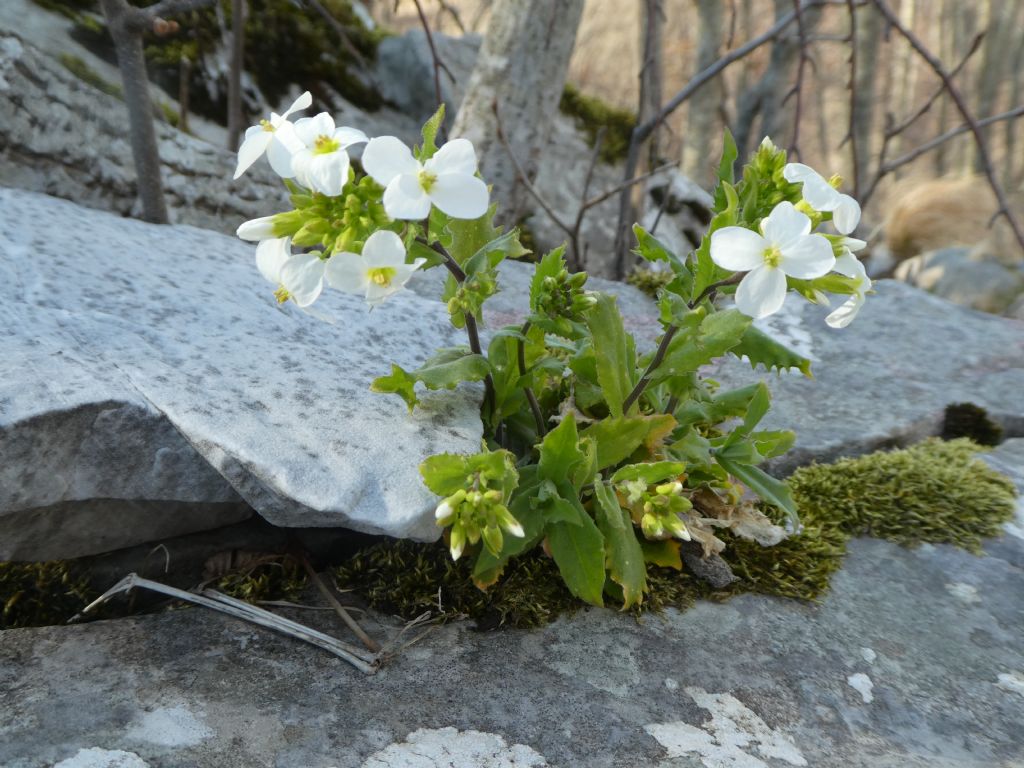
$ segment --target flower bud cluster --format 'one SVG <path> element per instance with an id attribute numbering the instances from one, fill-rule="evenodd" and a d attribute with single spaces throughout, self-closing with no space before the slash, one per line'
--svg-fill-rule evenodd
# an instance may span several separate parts
<path id="1" fill-rule="evenodd" d="M 474 545 L 482 539 L 488 550 L 495 555 L 500 554 L 504 540 L 502 530 L 513 536 L 521 538 L 525 535 L 523 528 L 505 505 L 504 495 L 501 490 L 487 488 L 487 479 L 480 474 L 466 477 L 470 490 L 461 489 L 441 501 L 435 511 L 436 523 L 444 528 L 450 526 L 449 545 L 453 560 L 458 560 L 467 544 Z"/>
<path id="2" fill-rule="evenodd" d="M 688 541 L 691 537 L 679 515 L 692 509 L 692 504 L 688 497 L 683 494 L 683 484 L 678 481 L 671 481 L 651 487 L 642 480 L 631 480 L 620 484 L 619 491 L 625 496 L 625 502 L 635 523 L 639 524 L 646 538 L 653 540 L 665 539 L 674 537 Z"/>
<path id="3" fill-rule="evenodd" d="M 483 304 L 486 300 L 497 292 L 497 281 L 495 273 L 491 270 L 482 270 L 471 275 L 457 287 L 454 294 L 447 302 L 447 308 L 452 318 L 466 315 L 479 316 Z"/>
<path id="4" fill-rule="evenodd" d="M 303 247 L 323 245 L 325 252 L 329 254 L 355 250 L 375 232 L 387 228 L 390 223 L 381 201 L 380 187 L 370 177 L 364 177 L 357 182 L 348 184 L 343 195 L 333 197 L 314 192 L 302 192 L 292 195 L 291 200 L 295 206 L 294 210 L 274 216 L 275 234 L 291 236 L 293 244 Z"/>
<path id="5" fill-rule="evenodd" d="M 573 321 L 580 320 L 584 312 L 594 305 L 597 300 L 583 289 L 588 276 L 583 272 L 571 274 L 563 268 L 556 275 L 543 278 L 536 301 L 538 312 L 552 318 L 563 317 Z"/>

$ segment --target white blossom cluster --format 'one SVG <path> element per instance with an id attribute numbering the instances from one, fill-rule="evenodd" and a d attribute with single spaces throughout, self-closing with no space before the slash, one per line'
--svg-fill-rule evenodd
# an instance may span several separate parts
<path id="1" fill-rule="evenodd" d="M 291 122 L 290 116 L 312 105 L 311 93 L 305 92 L 281 115 L 274 114 L 247 130 L 238 154 L 236 180 L 265 153 L 274 172 L 314 192 L 331 197 L 341 196 L 349 179 L 350 148 L 363 144 L 362 165 L 367 174 L 384 188 L 382 204 L 388 217 L 394 220 L 423 220 L 434 206 L 453 219 L 477 219 L 489 209 L 489 191 L 477 174 L 477 157 L 471 141 L 454 138 L 422 164 L 402 141 L 392 135 L 370 138 L 360 129 L 337 125 L 327 112 Z M 291 237 L 275 237 L 273 215 L 245 222 L 236 230 L 240 238 L 258 243 L 255 263 L 263 276 L 278 287 L 279 300 L 292 299 L 299 307 L 308 307 L 320 296 L 325 284 L 349 293 L 362 295 L 372 307 L 403 288 L 410 276 L 426 262 L 423 258 L 407 263 L 407 251 L 399 235 L 382 229 L 368 237 L 360 253 L 293 252 Z"/>

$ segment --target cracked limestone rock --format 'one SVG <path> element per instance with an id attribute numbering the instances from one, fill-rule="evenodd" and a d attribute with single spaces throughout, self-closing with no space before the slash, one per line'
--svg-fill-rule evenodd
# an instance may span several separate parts
<path id="1" fill-rule="evenodd" d="M 121 218 L 37 194 L 0 188 L 0 277 L 9 294 L 0 315 L 0 560 L 58 559 L 99 552 L 233 522 L 256 511 L 272 523 L 290 527 L 346 527 L 365 532 L 426 540 L 437 536 L 432 514 L 435 499 L 419 478 L 418 464 L 431 453 L 478 451 L 481 435 L 478 388 L 431 393 L 412 416 L 398 399 L 368 391 L 373 378 L 388 373 L 391 362 L 414 368 L 436 347 L 464 343 L 440 304 L 404 292 L 370 314 L 361 298 L 328 290 L 313 308 L 323 319 L 277 303 L 253 263 L 254 247 L 233 238 L 185 226 L 162 227 Z"/>

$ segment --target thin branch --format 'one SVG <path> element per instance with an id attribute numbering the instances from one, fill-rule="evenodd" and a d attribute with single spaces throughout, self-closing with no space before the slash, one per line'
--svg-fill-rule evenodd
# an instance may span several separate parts
<path id="1" fill-rule="evenodd" d="M 855 127 L 857 112 L 857 42 L 856 10 L 853 0 L 846 0 L 849 13 L 849 80 L 848 84 L 849 96 L 849 118 L 847 134 L 840 143 L 840 147 L 849 141 L 852 161 L 852 177 L 854 197 L 860 199 L 860 174 L 859 149 Z"/>
<path id="2" fill-rule="evenodd" d="M 315 570 L 305 554 L 299 554 L 298 558 L 301 562 L 310 580 L 316 587 L 322 596 L 337 614 L 370 652 L 377 653 L 381 650 L 381 646 L 369 636 L 341 604 L 324 581 Z"/>
<path id="3" fill-rule="evenodd" d="M 803 9 L 799 0 L 793 0 L 794 10 L 798 33 L 799 57 L 794 85 L 781 102 L 784 106 L 790 97 L 795 97 L 795 101 L 793 117 L 793 131 L 788 149 L 788 153 L 800 160 L 799 146 L 799 136 L 802 114 L 803 87 L 805 67 L 810 59 L 806 49 L 808 45 L 803 16 Z"/>
<path id="4" fill-rule="evenodd" d="M 885 0 L 873 0 L 874 4 L 895 30 L 900 33 L 941 79 L 963 120 L 974 137 L 978 152 L 978 158 L 999 205 L 997 215 L 1001 214 L 1008 222 L 1019 244 L 1024 248 L 1024 229 L 1011 210 L 1005 193 L 994 172 L 987 144 L 976 119 L 956 86 L 938 58 L 918 39 L 914 33 L 903 25 Z"/>
<path id="5" fill-rule="evenodd" d="M 623 178 L 627 181 L 634 177 L 639 163 L 640 148 L 653 131 L 701 87 L 714 78 L 734 62 L 745 57 L 763 45 L 773 40 L 796 19 L 795 13 L 790 12 L 779 19 L 769 30 L 738 47 L 729 51 L 716 61 L 697 74 L 680 90 L 651 118 L 636 126 L 632 132 L 625 165 Z M 632 207 L 626 184 L 621 193 L 615 245 L 616 257 L 616 273 L 619 278 L 624 277 L 627 254 L 626 233 L 632 223 Z M 820 5 L 829 4 L 831 0 L 805 0 L 800 4 L 803 10 Z"/>
<path id="6" fill-rule="evenodd" d="M 413 0 L 431 53 L 433 65 L 433 75 L 436 103 L 439 109 L 443 102 L 440 74 L 443 69 L 454 85 L 456 79 L 451 71 L 440 57 L 437 50 L 431 29 L 421 4 L 420 0 Z M 442 125 L 440 132 L 442 141 L 445 133 Z"/>
<path id="7" fill-rule="evenodd" d="M 265 610 L 256 606 L 212 590 L 206 590 L 197 594 L 145 579 L 131 573 L 69 620 L 69 624 L 120 593 L 126 593 L 137 587 L 160 593 L 179 600 L 190 602 L 281 633 L 319 647 L 343 659 L 359 670 L 371 676 L 379 669 L 380 659 L 323 633 Z"/>
<path id="8" fill-rule="evenodd" d="M 546 433 L 546 427 L 542 411 L 531 386 L 527 385 L 522 387 L 528 402 L 536 424 L 538 432 L 538 436 L 542 438 Z M 525 358 L 525 344 L 522 338 L 517 339 L 517 358 L 519 373 L 521 377 L 525 377 L 527 370 Z M 522 327 L 520 332 L 523 337 L 529 332 L 531 325 L 530 321 L 526 321 Z"/>

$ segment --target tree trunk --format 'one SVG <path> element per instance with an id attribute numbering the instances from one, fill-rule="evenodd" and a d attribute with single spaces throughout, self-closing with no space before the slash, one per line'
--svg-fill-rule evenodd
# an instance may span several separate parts
<path id="1" fill-rule="evenodd" d="M 978 96 L 975 114 L 980 120 L 994 113 L 1000 86 L 1005 80 L 1005 64 L 1011 56 L 1009 52 L 1013 50 L 1010 46 L 1012 41 L 1014 3 L 1007 2 L 995 3 L 990 0 L 987 5 L 988 19 L 982 53 L 982 62 L 977 77 L 977 90 Z M 975 173 L 983 173 L 983 161 L 976 145 L 973 151 L 973 169 Z M 982 129 L 983 135 L 987 135 L 989 131 Z M 1016 102 L 1009 107 L 1016 107 Z"/>
<path id="2" fill-rule="evenodd" d="M 688 105 L 688 117 L 684 131 L 681 158 L 681 171 L 705 187 L 710 183 L 709 171 L 714 167 L 720 130 L 719 121 L 719 106 L 723 100 L 723 78 L 716 78 L 694 94 Z M 695 0 L 699 23 L 697 59 L 694 71 L 699 73 L 719 59 L 722 41 L 725 9 L 720 0 Z"/>
<path id="3" fill-rule="evenodd" d="M 878 59 L 883 30 L 883 18 L 871 4 L 859 8 L 856 12 L 856 39 L 852 42 L 856 47 L 856 69 L 852 102 L 853 115 L 851 121 L 852 139 L 856 144 L 856 165 L 853 176 L 855 197 L 868 178 L 869 171 L 873 166 L 873 146 L 875 114 L 875 104 L 877 99 Z"/>
<path id="4" fill-rule="evenodd" d="M 1024 22 L 1019 21 L 1013 26 L 1018 32 L 1017 38 L 1013 42 L 1015 53 L 1013 57 L 1011 71 L 1009 103 L 1010 108 L 1022 103 L 1024 95 Z M 1005 187 L 1015 189 L 1018 180 L 1016 163 L 1017 159 L 1016 146 L 1017 134 L 1024 122 L 1019 120 L 1007 120 L 1004 127 Z"/>
<path id="5" fill-rule="evenodd" d="M 246 12 L 246 0 L 232 0 L 231 44 L 230 49 L 230 63 L 228 77 L 228 91 L 227 148 L 232 151 L 237 151 L 244 120 L 242 108 L 241 81 L 244 64 L 244 31 Z"/>
<path id="6" fill-rule="evenodd" d="M 128 112 L 130 137 L 138 192 L 143 211 L 143 220 L 164 225 L 169 222 L 161 178 L 161 164 L 154 126 L 154 109 L 150 94 L 141 33 L 133 30 L 127 25 L 127 12 L 129 8 L 123 0 L 100 0 L 114 44 L 123 84 L 124 99 Z"/>
<path id="7" fill-rule="evenodd" d="M 531 179 L 535 178 L 547 141 L 547 137 L 561 97 L 583 7 L 583 0 L 497 0 L 493 6 L 487 33 L 460 109 L 454 120 L 451 135 L 469 138 L 476 146 L 482 175 L 492 186 L 492 200 L 498 203 L 501 222 L 512 223 L 519 221 L 526 212 L 527 194 L 507 150 L 499 138 L 495 106 L 499 109 L 502 128 L 513 153 Z"/>
<path id="8" fill-rule="evenodd" d="M 643 0 L 640 17 L 641 45 L 642 58 L 639 80 L 639 99 L 638 122 L 642 123 L 657 114 L 663 103 L 663 64 L 664 0 Z M 660 131 L 656 129 L 648 140 L 647 154 L 647 167 L 653 167 L 658 161 L 658 139 Z"/>
<path id="9" fill-rule="evenodd" d="M 178 90 L 179 114 L 178 129 L 186 133 L 190 133 L 189 121 L 190 107 L 190 81 L 192 69 L 192 63 L 187 55 L 182 54 L 179 61 L 179 86 Z"/>
<path id="10" fill-rule="evenodd" d="M 921 60 L 908 43 L 901 40 L 892 48 L 892 70 L 894 74 L 894 85 L 889 111 L 899 119 L 910 113 L 914 106 Z M 914 29 L 915 23 L 917 0 L 903 0 L 899 10 L 899 21 L 908 29 Z M 898 134 L 891 139 L 889 147 L 889 155 L 895 157 L 900 155 L 903 144 L 903 134 Z M 903 169 L 897 169 L 895 173 L 900 176 Z M 947 66 L 954 65 L 947 62 Z"/>

